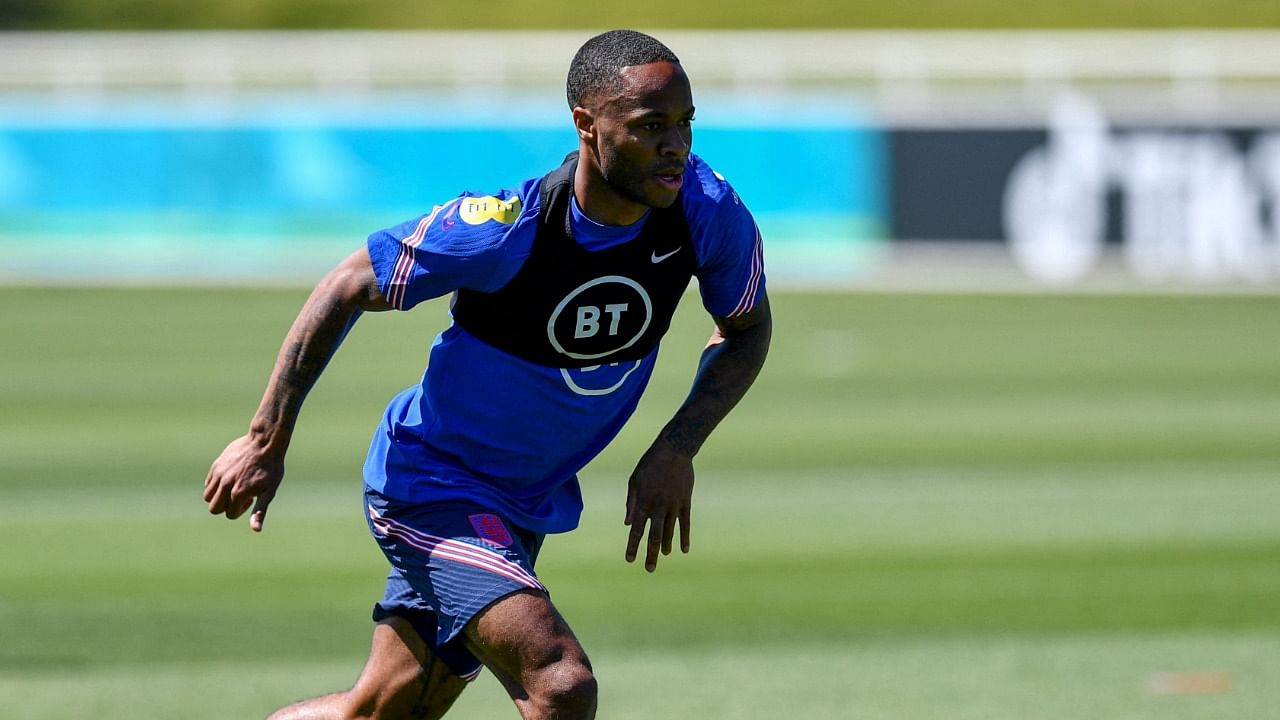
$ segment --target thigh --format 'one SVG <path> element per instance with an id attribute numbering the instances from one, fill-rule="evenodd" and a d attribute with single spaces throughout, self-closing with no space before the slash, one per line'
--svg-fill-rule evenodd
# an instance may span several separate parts
<path id="1" fill-rule="evenodd" d="M 503 684 L 514 699 L 527 698 L 530 691 L 536 690 L 540 682 L 539 676 L 554 666 L 564 666 L 590 673 L 591 667 L 587 655 L 568 624 L 544 592 L 526 590 L 507 595 L 492 604 L 467 625 L 464 637 L 467 648 L 488 667 Z"/>
<path id="2" fill-rule="evenodd" d="M 456 675 L 434 655 L 409 622 L 401 618 L 393 617 L 376 624 L 369 658 L 356 683 L 348 695 L 349 709 L 370 716 L 433 719 L 442 717 L 469 682 Z"/>

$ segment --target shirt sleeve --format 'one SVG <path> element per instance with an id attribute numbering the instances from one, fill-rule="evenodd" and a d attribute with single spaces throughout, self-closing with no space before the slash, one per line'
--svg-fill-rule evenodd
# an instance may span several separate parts
<path id="1" fill-rule="evenodd" d="M 523 247 L 513 231 L 526 225 L 519 195 L 508 190 L 495 195 L 464 195 L 437 206 L 429 213 L 396 226 L 375 232 L 368 237 L 367 248 L 380 290 L 388 302 L 397 309 L 407 310 L 424 301 L 464 288 L 487 291 L 501 285 L 528 255 L 529 247 Z"/>
<path id="2" fill-rule="evenodd" d="M 697 276 L 703 304 L 707 311 L 716 317 L 736 317 L 750 312 L 764 294 L 765 282 L 762 238 L 754 218 L 726 180 L 695 157 L 691 164 L 698 182 L 693 193 L 685 200 L 691 205 L 690 226 L 698 256 Z"/>

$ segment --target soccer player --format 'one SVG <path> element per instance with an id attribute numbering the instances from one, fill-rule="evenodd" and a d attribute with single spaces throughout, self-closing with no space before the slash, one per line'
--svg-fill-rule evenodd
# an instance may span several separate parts
<path id="1" fill-rule="evenodd" d="M 627 562 L 641 554 L 650 573 L 675 542 L 688 553 L 694 456 L 714 428 L 750 387 L 765 359 L 771 332 L 760 237 L 753 219 L 727 182 L 690 151 L 694 110 L 689 82 L 675 54 L 648 35 L 620 29 L 594 37 L 581 46 L 568 69 L 567 95 L 580 145 L 558 169 L 492 195 L 464 194 L 403 225 L 378 232 L 318 284 L 288 333 L 248 434 L 230 443 L 210 468 L 203 493 L 210 512 L 235 519 L 249 512 L 250 529 L 260 532 L 283 475 L 283 460 L 303 400 L 361 311 L 406 310 L 427 299 L 452 293 L 452 324 L 434 341 L 421 382 L 393 398 L 374 436 L 364 469 L 368 526 L 391 564 L 384 597 L 374 605 L 373 649 L 353 688 L 283 708 L 273 718 L 440 717 L 484 666 L 500 680 L 524 718 L 592 718 L 596 709 L 596 684 L 587 655 L 535 574 L 534 566 L 544 535 L 575 529 L 583 506 L 576 473 L 609 443 L 632 413 L 653 370 L 658 344 L 691 277 L 697 276 L 703 304 L 716 324 L 688 396 L 637 463 L 630 477 L 625 513 Z"/>

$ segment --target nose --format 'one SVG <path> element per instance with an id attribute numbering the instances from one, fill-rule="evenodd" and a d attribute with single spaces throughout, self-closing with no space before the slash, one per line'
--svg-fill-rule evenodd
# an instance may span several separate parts
<path id="1" fill-rule="evenodd" d="M 690 128 L 675 126 L 670 128 L 663 135 L 659 150 L 662 155 L 670 157 L 686 157 L 691 149 L 692 133 Z"/>

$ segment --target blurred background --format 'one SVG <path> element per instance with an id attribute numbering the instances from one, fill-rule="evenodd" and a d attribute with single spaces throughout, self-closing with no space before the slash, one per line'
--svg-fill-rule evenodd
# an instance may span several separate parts
<path id="1" fill-rule="evenodd" d="M 783 21 L 763 8 L 734 20 L 739 30 L 699 30 L 720 16 L 671 4 L 669 39 L 696 82 L 699 150 L 746 196 L 770 242 L 772 278 L 788 284 L 851 287 L 1042 285 L 1071 287 L 1196 286 L 1275 289 L 1280 270 L 1280 134 L 1280 31 L 1265 29 L 1265 4 L 1240 2 L 1240 14 L 1188 3 L 1183 17 L 1143 16 L 1129 3 L 1113 4 L 1118 24 L 1237 23 L 1247 29 L 981 29 L 1010 23 L 998 9 L 941 4 L 930 29 L 860 30 L 867 17 L 902 26 L 924 26 L 926 17 L 815 4 Z M 11 26 L 56 29 L 6 32 L 0 51 L 0 275 L 7 280 L 308 280 L 370 231 L 409 218 L 464 189 L 493 189 L 542 171 L 574 146 L 563 96 L 564 70 L 585 31 L 532 28 L 582 26 L 532 5 L 505 10 L 497 28 L 476 22 L 463 11 L 415 6 L 396 24 L 396 3 L 305 10 L 292 3 L 224 3 L 196 23 L 175 3 L 98 4 L 20 3 L 3 11 Z M 1013 16 L 1056 25 L 1103 24 L 1087 11 L 1045 8 Z M 95 256 L 93 265 L 66 263 L 42 249 L 49 244 Z M 356 27 L 359 31 L 280 29 L 314 26 Z M 81 32 L 98 26 L 131 28 L 120 32 Z"/>
<path id="2" fill-rule="evenodd" d="M 288 701 L 349 686 L 363 659 L 383 562 L 359 518 L 359 467 L 384 401 L 419 376 L 430 339 L 448 321 L 443 303 L 361 321 L 308 402 L 291 455 L 290 474 L 264 535 L 206 516 L 198 495 L 209 462 L 249 421 L 280 341 L 310 286 L 373 231 L 419 215 L 463 190 L 493 191 L 547 171 L 575 144 L 562 89 L 569 58 L 587 36 L 615 26 L 651 31 L 683 58 L 698 104 L 694 149 L 733 183 L 762 226 L 778 331 L 770 363 L 754 390 L 701 454 L 693 555 L 667 558 L 652 578 L 622 562 L 624 483 L 634 461 L 683 396 L 709 325 L 692 298 L 669 337 L 649 395 L 620 439 L 582 474 L 588 509 L 578 533 L 551 540 L 538 569 L 595 659 L 603 687 L 601 718 L 1268 718 L 1280 704 L 1280 265 L 1280 5 L 1269 2 L 933 2 L 647 3 L 642 10 L 526 1 L 494 5 L 376 2 L 6 0 L 0 13 L 0 718 L 259 717 Z M 458 718 L 515 715 L 488 677 L 459 701 Z"/>

